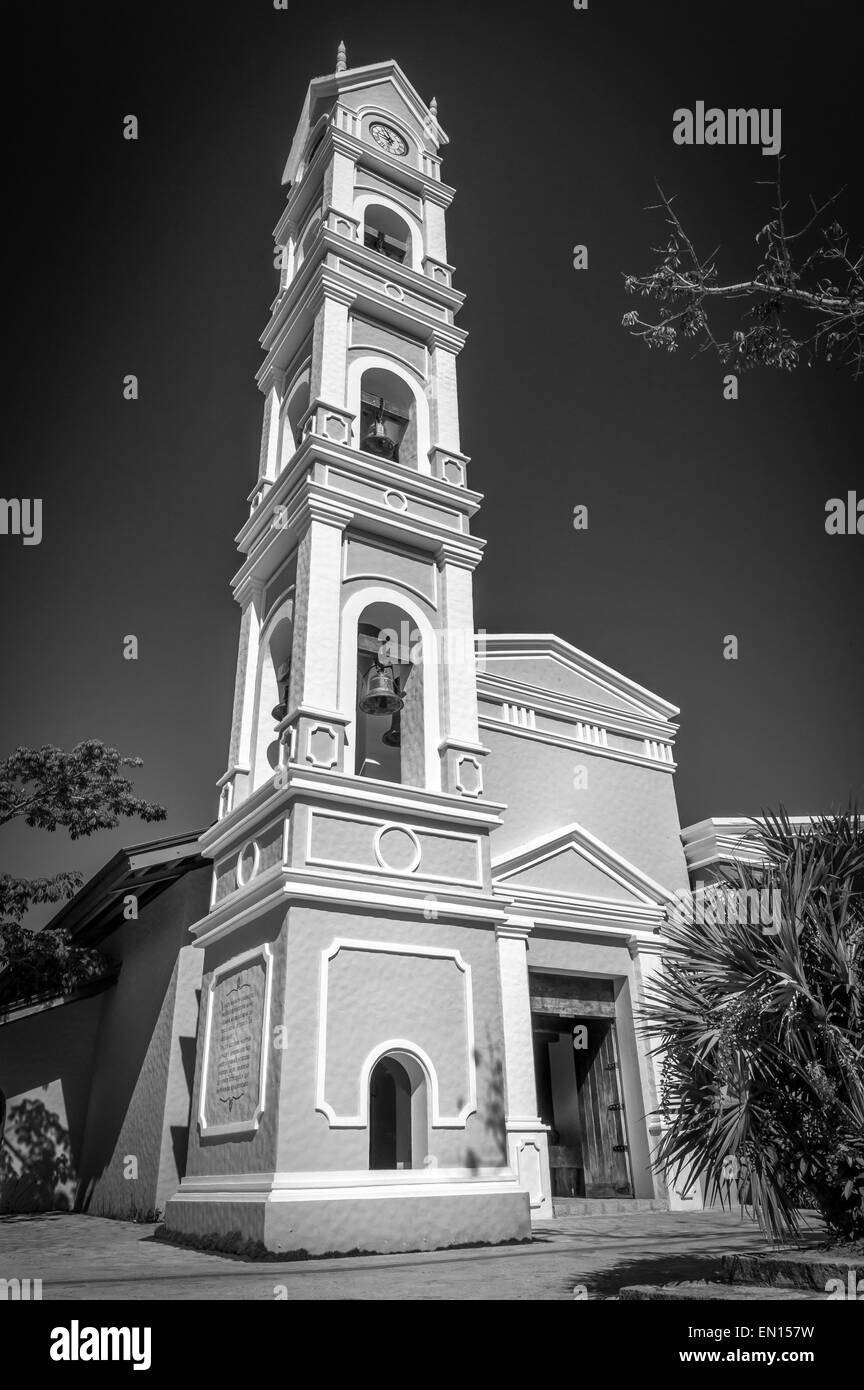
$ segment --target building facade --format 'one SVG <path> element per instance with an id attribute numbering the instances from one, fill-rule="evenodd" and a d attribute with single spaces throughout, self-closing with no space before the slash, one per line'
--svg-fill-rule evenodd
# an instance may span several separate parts
<path id="1" fill-rule="evenodd" d="M 676 707 L 552 635 L 476 635 L 472 583 L 485 546 L 472 529 L 483 498 L 471 488 L 459 427 L 457 364 L 465 339 L 446 236 L 453 191 L 441 178 L 446 133 L 395 61 L 350 70 L 341 48 L 336 73 L 311 83 L 285 171 L 288 199 L 275 233 L 281 283 L 262 340 L 264 417 L 259 473 L 238 542 L 242 562 L 233 582 L 241 627 L 228 765 L 219 785 L 219 817 L 183 862 L 198 888 L 175 905 L 171 981 L 150 1021 L 160 1043 L 158 1077 L 142 1052 L 150 1105 L 139 1105 L 94 1042 L 92 1079 L 82 1109 L 77 1205 L 127 1215 L 120 1170 L 134 1146 L 156 1153 L 142 1206 L 164 1207 L 167 1232 L 192 1239 L 241 1237 L 276 1252 L 414 1249 L 524 1239 L 562 1203 L 597 1200 L 693 1207 L 700 1197 L 669 1190 L 650 1162 L 658 1139 L 655 1065 L 637 1026 L 638 1003 L 659 966 L 665 910 L 689 882 L 674 792 Z M 8 1064 L 10 1031 L 0 1027 L 0 1083 L 11 1106 L 66 1066 L 55 1051 L 25 1077 Z M 92 909 L 115 940 L 125 939 L 116 896 L 88 885 Z M 139 967 L 129 958 L 101 1002 L 103 1029 L 111 1000 Z"/>
<path id="2" fill-rule="evenodd" d="M 455 192 L 442 179 L 443 128 L 394 61 L 349 70 L 341 53 L 337 73 L 311 83 L 285 173 L 289 199 L 275 233 L 282 282 L 262 339 L 264 423 L 259 476 L 238 542 L 243 561 L 233 586 L 242 617 L 229 764 L 221 783 L 220 818 L 199 845 L 214 867 L 211 909 L 191 930 L 203 957 L 203 990 L 187 1173 L 165 1216 L 169 1230 L 201 1236 L 237 1231 L 274 1249 L 386 1249 L 527 1237 L 533 1219 L 551 1217 L 554 1196 L 667 1199 L 650 1162 L 654 1074 L 632 1014 L 659 955 L 656 934 L 670 892 L 687 885 L 673 789 L 675 708 L 553 637 L 486 637 L 477 655 L 471 580 L 484 548 L 472 529 L 482 498 L 471 489 L 459 428 L 456 366 L 465 341 L 447 245 L 447 213 Z"/>

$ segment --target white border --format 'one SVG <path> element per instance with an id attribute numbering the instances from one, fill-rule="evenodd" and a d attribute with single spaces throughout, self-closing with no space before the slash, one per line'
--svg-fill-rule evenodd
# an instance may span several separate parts
<path id="1" fill-rule="evenodd" d="M 470 887 L 483 887 L 481 851 L 479 836 L 435 828 L 416 827 L 399 822 L 385 821 L 376 818 L 343 812 L 325 807 L 309 807 L 307 822 L 305 863 L 309 866 L 378 875 L 383 870 L 387 875 L 413 880 L 415 875 L 417 880 Z M 344 820 L 356 824 L 378 827 L 373 843 L 377 864 L 326 858 L 312 853 L 312 831 L 316 819 Z M 418 836 L 427 836 L 432 839 L 464 841 L 474 849 L 476 876 L 467 878 L 451 874 L 446 875 L 418 872 L 422 861 L 422 850 Z M 378 853 L 378 841 L 383 832 L 393 829 L 402 830 L 415 837 L 421 854 L 413 868 L 400 870 L 384 865 Z"/>
<path id="2" fill-rule="evenodd" d="M 265 943 L 236 957 L 214 970 L 208 990 L 207 1014 L 202 1062 L 198 1123 L 202 1137 L 256 1134 L 265 1108 L 269 1051 L 268 1042 L 272 984 L 273 951 L 269 943 Z M 213 1017 L 213 1006 L 216 986 L 223 977 L 259 958 L 264 960 L 265 980 L 259 1071 L 259 1094 L 255 1114 L 249 1120 L 222 1124 L 208 1124 L 205 1116 L 207 1097 L 208 1073 Z"/>
<path id="3" fill-rule="evenodd" d="M 465 1129 L 468 1118 L 477 1111 L 477 1095 L 472 978 L 471 969 L 457 949 L 414 946 L 404 944 L 337 938 L 321 952 L 318 1049 L 316 1068 L 316 1110 L 326 1116 L 332 1128 L 368 1129 L 369 1081 L 373 1067 L 381 1057 L 393 1051 L 409 1052 L 422 1065 L 427 1075 L 431 1098 L 431 1129 Z M 466 1045 L 469 1099 L 456 1117 L 441 1116 L 439 1085 L 435 1066 L 423 1049 L 406 1039 L 390 1039 L 376 1045 L 363 1061 L 360 1072 L 360 1112 L 352 1116 L 338 1116 L 324 1097 L 326 1084 L 327 1014 L 329 963 L 343 950 L 350 950 L 451 960 L 462 973 L 466 1023 Z"/>

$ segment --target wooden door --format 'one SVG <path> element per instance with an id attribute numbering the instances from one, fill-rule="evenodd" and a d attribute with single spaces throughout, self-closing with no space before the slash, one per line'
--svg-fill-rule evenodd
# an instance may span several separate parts
<path id="1" fill-rule="evenodd" d="M 585 1171 L 585 1192 L 587 1197 L 632 1196 L 623 1105 L 614 1024 L 587 1020 L 588 1048 L 575 1051 L 576 1074 L 583 1143 L 583 1160 Z"/>

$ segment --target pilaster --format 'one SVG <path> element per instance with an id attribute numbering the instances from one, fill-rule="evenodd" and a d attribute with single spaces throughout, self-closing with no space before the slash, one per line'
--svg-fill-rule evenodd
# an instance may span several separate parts
<path id="1" fill-rule="evenodd" d="M 538 1116 L 526 944 L 534 925 L 528 918 L 510 917 L 496 932 L 504 1043 L 507 1148 L 509 1164 L 518 1173 L 521 1186 L 529 1191 L 532 1216 L 535 1220 L 552 1219 L 553 1209 L 548 1147 L 548 1130 Z"/>

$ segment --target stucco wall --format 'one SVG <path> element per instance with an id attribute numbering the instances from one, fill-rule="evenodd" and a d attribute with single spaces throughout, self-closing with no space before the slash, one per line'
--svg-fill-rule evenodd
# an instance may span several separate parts
<path id="1" fill-rule="evenodd" d="M 15 1185 L 15 1209 L 28 1210 L 38 1207 L 71 1208 L 80 1171 L 91 1079 L 94 1068 L 96 1041 L 105 995 L 100 994 L 0 1025 L 0 1087 L 7 1100 L 5 1166 L 33 1180 Z M 50 1162 L 57 1158 L 69 1163 L 69 1180 L 57 1184 L 50 1175 Z M 7 1182 L 7 1199 L 12 1197 L 12 1184 Z M 18 1131 L 21 1125 L 27 1126 L 23 1137 Z"/>
<path id="2" fill-rule="evenodd" d="M 148 1212 L 163 1204 L 181 1176 L 186 1140 L 184 1115 L 188 1113 L 188 1082 L 181 1055 L 185 1047 L 187 1066 L 195 1040 L 182 1030 L 189 1027 L 189 1003 L 197 987 L 197 960 L 187 954 L 178 959 L 188 940 L 188 925 L 208 911 L 210 871 L 204 867 L 186 875 L 140 911 L 139 920 L 126 922 L 101 946 L 105 953 L 122 962 L 119 980 L 106 999 L 99 1032 L 81 1170 L 80 1203 L 93 1214 L 119 1217 Z M 137 1179 L 123 1175 L 134 1170 L 129 1158 L 137 1161 Z M 163 1137 L 167 1123 L 169 1143 L 163 1150 Z"/>
<path id="3" fill-rule="evenodd" d="M 492 833 L 492 852 L 494 858 L 572 823 L 577 823 L 669 890 L 688 887 L 672 774 L 592 754 L 588 745 L 572 750 L 485 727 L 481 733 L 491 753 L 486 763 L 486 793 L 491 801 L 507 803 L 503 826 Z M 587 769 L 587 787 L 577 790 L 574 781 L 577 765 Z"/>

